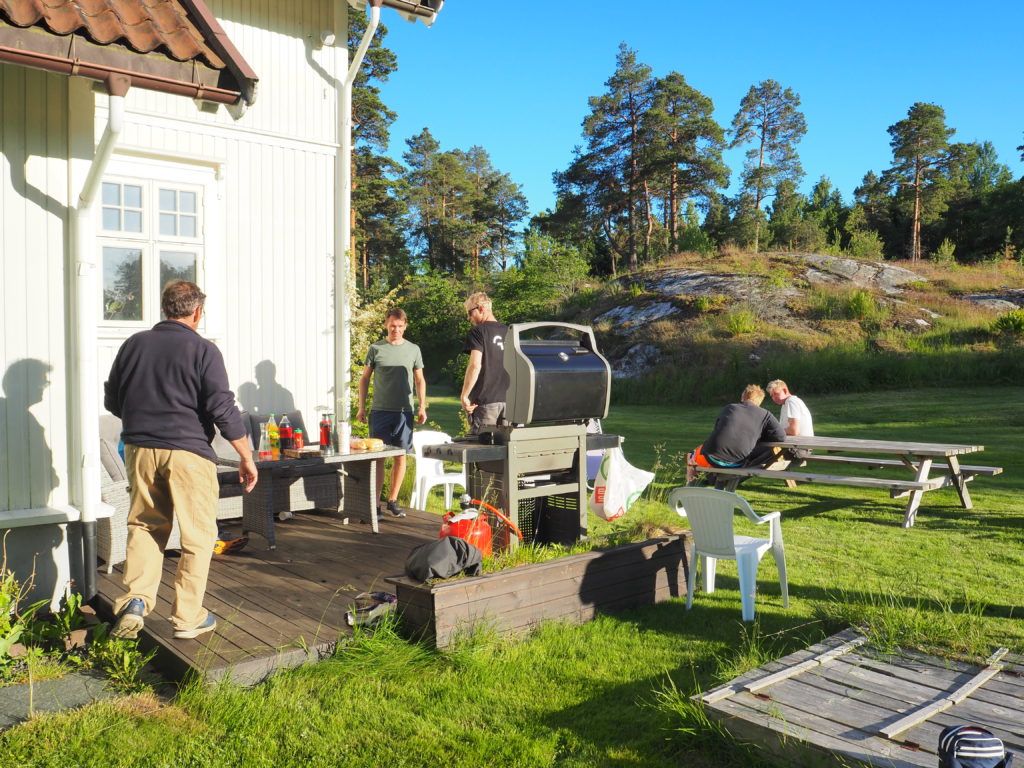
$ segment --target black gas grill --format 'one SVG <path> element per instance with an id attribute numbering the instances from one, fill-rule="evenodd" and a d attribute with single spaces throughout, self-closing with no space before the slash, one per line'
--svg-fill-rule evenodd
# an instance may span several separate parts
<path id="1" fill-rule="evenodd" d="M 505 512 L 519 527 L 527 541 L 569 544 L 587 535 L 586 482 L 586 451 L 618 446 L 619 436 L 587 433 L 587 421 L 607 416 L 610 398 L 610 364 L 597 350 L 593 332 L 590 327 L 561 323 L 513 324 L 506 340 L 504 363 L 511 379 L 506 401 L 507 423 L 465 441 L 423 448 L 425 457 L 466 464 L 468 491 L 473 498 L 484 500 Z M 523 336 L 543 331 L 577 337 L 532 339 Z"/>

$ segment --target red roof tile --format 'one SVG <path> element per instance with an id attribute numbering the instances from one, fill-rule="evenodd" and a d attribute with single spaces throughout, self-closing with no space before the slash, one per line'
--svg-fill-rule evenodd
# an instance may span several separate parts
<path id="1" fill-rule="evenodd" d="M 133 85 L 228 104 L 240 99 L 252 104 L 258 79 L 205 4 L 205 0 L 0 0 L 0 61 L 102 80 L 115 74 L 129 77 Z"/>
<path id="2" fill-rule="evenodd" d="M 211 67 L 221 70 L 226 64 L 207 44 L 179 0 L 0 0 L 0 21 L 5 16 L 14 25 L 22 27 L 39 26 L 59 35 L 82 32 L 101 46 L 119 42 L 140 53 L 148 53 L 160 49 L 174 60 L 185 61 L 201 58 Z"/>

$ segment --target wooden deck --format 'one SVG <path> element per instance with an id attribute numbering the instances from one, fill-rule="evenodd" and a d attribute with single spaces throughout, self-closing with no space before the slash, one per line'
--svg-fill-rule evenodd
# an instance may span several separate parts
<path id="1" fill-rule="evenodd" d="M 440 516 L 410 509 L 406 518 L 383 517 L 380 534 L 373 534 L 368 522 L 351 521 L 346 526 L 334 512 L 298 511 L 293 519 L 276 525 L 277 550 L 267 550 L 263 538 L 253 534 L 246 550 L 234 555 L 214 555 L 204 605 L 217 616 L 217 630 L 194 640 L 174 640 L 169 619 L 177 558 L 171 553 L 164 559 L 164 573 L 155 611 L 148 616 L 139 647 L 159 649 L 154 664 L 171 678 L 180 679 L 193 669 L 210 681 L 228 677 L 242 684 L 256 683 L 280 668 L 294 666 L 332 654 L 337 643 L 353 633 L 344 620 L 346 611 L 355 594 L 371 590 L 394 591 L 383 578 L 403 573 L 406 556 L 415 545 L 437 538 Z M 109 619 L 113 600 L 123 593 L 122 565 L 109 574 L 102 570 L 98 575 L 98 610 Z M 238 524 L 227 528 L 237 532 Z"/>
<path id="2" fill-rule="evenodd" d="M 908 651 L 885 654 L 869 649 L 855 632 L 847 631 L 746 674 L 700 696 L 708 715 L 741 741 L 755 742 L 793 766 L 871 765 L 901 768 L 935 767 L 939 732 L 950 724 L 970 724 L 985 727 L 1003 740 L 1006 748 L 1018 753 L 1024 751 L 1024 657 L 1007 653 L 989 669 Z"/>

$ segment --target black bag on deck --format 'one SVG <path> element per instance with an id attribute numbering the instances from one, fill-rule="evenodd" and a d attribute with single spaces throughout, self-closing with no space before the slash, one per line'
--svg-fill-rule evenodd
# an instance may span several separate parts
<path id="1" fill-rule="evenodd" d="M 405 565 L 405 572 L 409 577 L 421 582 L 434 578 L 447 578 L 465 572 L 472 576 L 479 575 L 481 570 L 482 554 L 478 548 L 465 540 L 454 536 L 446 536 L 435 541 L 417 546 L 408 555 Z"/>
<path id="2" fill-rule="evenodd" d="M 1013 761 L 1013 754 L 1007 752 L 1001 740 L 986 729 L 977 726 L 965 725 L 948 726 L 940 733 L 938 749 L 939 768 L 1010 768 Z"/>

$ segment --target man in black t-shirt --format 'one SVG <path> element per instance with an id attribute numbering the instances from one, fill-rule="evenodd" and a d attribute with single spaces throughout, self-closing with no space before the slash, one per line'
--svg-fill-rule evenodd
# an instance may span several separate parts
<path id="1" fill-rule="evenodd" d="M 764 445 L 770 442 L 782 442 L 785 438 L 785 433 L 778 421 L 771 413 L 760 407 L 766 393 L 757 385 L 749 385 L 744 389 L 740 402 L 729 405 L 721 410 L 711 435 L 703 442 L 702 451 L 712 465 L 727 467 L 741 467 L 761 466 L 773 460 L 777 452 L 774 448 Z"/>
<path id="2" fill-rule="evenodd" d="M 462 405 L 468 416 L 470 427 L 469 434 L 474 435 L 480 433 L 482 427 L 497 425 L 503 421 L 509 378 L 503 364 L 505 339 L 509 327 L 497 321 L 492 311 L 492 302 L 485 293 L 474 293 L 465 302 L 466 315 L 473 327 L 462 350 L 470 355 L 461 395 Z"/>

